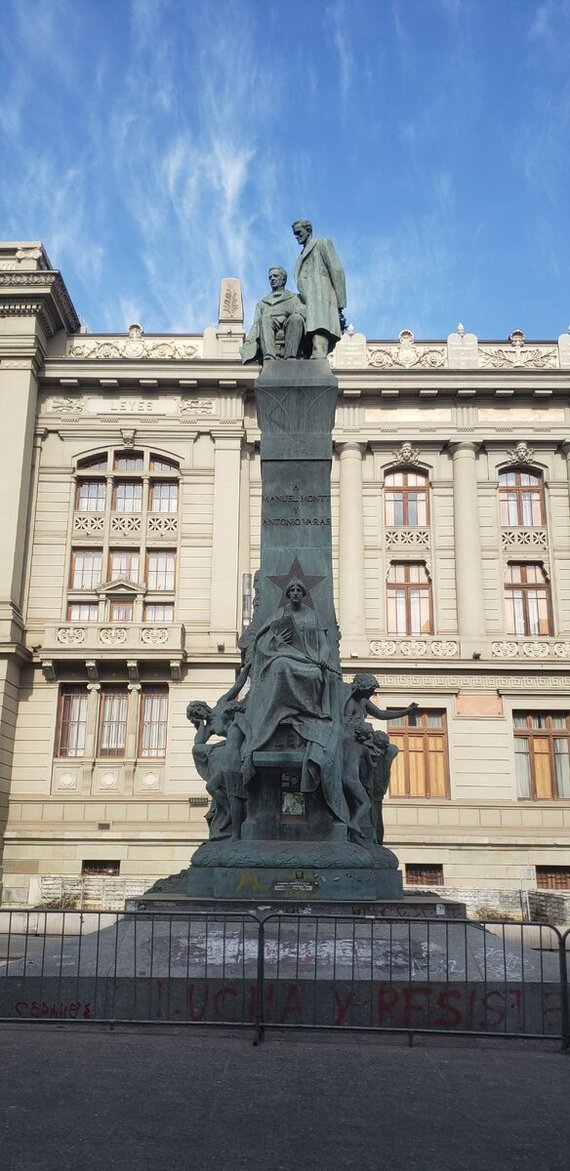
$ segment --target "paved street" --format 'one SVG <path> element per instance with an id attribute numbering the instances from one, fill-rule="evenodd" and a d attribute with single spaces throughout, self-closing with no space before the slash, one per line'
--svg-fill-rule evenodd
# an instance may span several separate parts
<path id="1" fill-rule="evenodd" d="M 378 1171 L 386 1167 L 399 1171 L 566 1171 L 570 1161 L 569 1121 L 570 1059 L 550 1043 L 418 1039 L 412 1050 L 399 1038 L 270 1033 L 265 1044 L 253 1048 L 250 1035 L 197 1029 L 121 1029 L 5 1025 L 1 1027 L 0 1160 L 3 1171 L 242 1171 Z"/>

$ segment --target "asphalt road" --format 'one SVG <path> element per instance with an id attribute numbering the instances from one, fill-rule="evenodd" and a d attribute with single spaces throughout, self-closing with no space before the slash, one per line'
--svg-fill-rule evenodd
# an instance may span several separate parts
<path id="1" fill-rule="evenodd" d="M 269 1034 L 265 1043 L 253 1048 L 250 1035 L 197 1029 L 119 1029 L 6 1025 L 0 1027 L 0 1166 L 3 1171 L 236 1171 L 385 1171 L 566 1171 L 570 1165 L 570 1057 L 548 1043 L 421 1038 L 410 1050 L 404 1038 Z"/>

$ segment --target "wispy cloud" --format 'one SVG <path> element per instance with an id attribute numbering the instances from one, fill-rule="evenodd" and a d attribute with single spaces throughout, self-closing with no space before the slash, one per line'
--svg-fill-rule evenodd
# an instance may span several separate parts
<path id="1" fill-rule="evenodd" d="M 35 5 L 33 26 L 24 0 L 3 0 L 0 30 L 0 223 L 3 236 L 44 240 L 52 260 L 61 268 L 79 310 L 94 328 L 121 329 L 135 316 L 147 330 L 201 331 L 215 316 L 220 278 L 232 274 L 242 280 L 247 318 L 265 285 L 269 263 L 283 263 L 291 273 L 298 250 L 289 226 L 299 214 L 312 218 L 317 234 L 331 235 L 347 268 L 350 316 L 368 335 L 393 334 L 406 325 L 423 334 L 444 332 L 465 314 L 464 297 L 478 295 L 490 320 L 511 299 L 514 317 L 546 316 L 553 299 L 567 297 L 564 279 L 570 260 L 566 218 L 570 100 L 566 63 L 570 57 L 570 0 L 548 0 L 524 6 L 513 23 L 508 6 L 482 5 L 476 0 L 339 0 L 307 6 L 306 0 L 252 4 L 250 0 L 98 0 L 98 5 L 77 5 L 77 0 L 43 0 Z M 542 258 L 543 288 L 523 275 L 531 253 Z M 489 275 L 500 254 L 502 285 Z"/>
<path id="2" fill-rule="evenodd" d="M 351 15 L 349 7 L 345 0 L 335 0 L 335 3 L 327 6 L 326 13 L 327 22 L 329 27 L 333 46 L 338 60 L 338 70 L 341 113 L 342 118 L 346 120 L 348 109 L 348 103 L 354 72 L 354 56 L 350 44 Z"/>

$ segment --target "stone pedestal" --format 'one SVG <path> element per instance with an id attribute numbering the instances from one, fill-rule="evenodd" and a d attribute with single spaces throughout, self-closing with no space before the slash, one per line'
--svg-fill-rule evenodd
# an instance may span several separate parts
<path id="1" fill-rule="evenodd" d="M 234 741 L 242 737 L 230 763 L 223 746 L 218 749 L 218 776 L 239 777 L 241 760 L 242 794 L 234 788 L 234 835 L 236 802 L 242 801 L 246 810 L 239 839 L 213 838 L 196 850 L 190 868 L 174 880 L 177 893 L 191 899 L 365 903 L 402 898 L 402 880 L 395 855 L 374 841 L 375 829 L 366 792 L 359 779 L 360 760 L 355 730 L 344 710 L 352 692 L 342 683 L 332 573 L 331 492 L 332 433 L 337 399 L 337 382 L 326 360 L 267 360 L 256 386 L 256 402 L 261 434 L 262 503 L 260 568 L 257 577 L 255 617 L 246 640 L 250 687 L 245 711 L 234 717 Z M 343 574 L 343 612 L 351 634 L 363 627 L 363 587 L 354 589 L 354 566 Z M 343 455 L 343 478 L 354 503 L 361 489 L 361 450 L 349 448 Z M 353 561 L 360 549 L 348 536 L 349 517 L 343 514 L 343 545 Z M 305 596 L 296 600 L 285 589 L 294 581 Z M 355 614 L 350 616 L 350 592 L 354 594 Z"/>
<path id="2" fill-rule="evenodd" d="M 194 898 L 204 898 L 268 900 L 275 902 L 363 902 L 400 899 L 403 894 L 402 878 L 396 856 L 385 847 L 371 846 L 368 850 L 347 842 L 319 841 L 290 842 L 269 840 L 243 841 L 232 842 L 205 842 L 194 854 L 191 867 L 181 875 L 177 887 L 178 891 Z"/>

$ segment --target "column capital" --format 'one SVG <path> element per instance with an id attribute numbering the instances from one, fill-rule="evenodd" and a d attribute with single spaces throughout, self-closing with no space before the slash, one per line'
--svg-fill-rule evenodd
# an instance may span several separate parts
<path id="1" fill-rule="evenodd" d="M 359 441 L 355 439 L 351 439 L 349 440 L 335 440 L 335 448 L 341 457 L 344 455 L 352 453 L 358 453 L 361 457 L 366 450 L 368 444 L 364 441 Z"/>
<path id="2" fill-rule="evenodd" d="M 475 456 L 482 449 L 483 445 L 481 441 L 463 439 L 449 442 L 448 448 L 454 458 L 457 454 L 469 454 Z"/>

